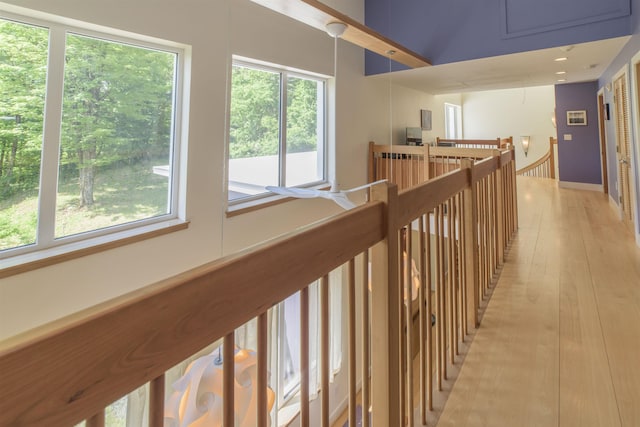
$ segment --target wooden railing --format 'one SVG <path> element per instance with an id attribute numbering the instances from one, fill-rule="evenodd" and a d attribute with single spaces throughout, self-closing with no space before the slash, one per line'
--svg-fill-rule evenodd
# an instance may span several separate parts
<path id="1" fill-rule="evenodd" d="M 87 426 L 104 426 L 104 407 L 145 383 L 150 383 L 149 426 L 163 426 L 166 396 L 165 371 L 223 337 L 223 426 L 232 427 L 239 414 L 234 411 L 234 358 L 235 330 L 250 321 L 257 321 L 257 369 L 255 426 L 268 426 L 268 312 L 273 306 L 300 291 L 300 425 L 310 424 L 309 355 L 309 283 L 320 279 L 320 426 L 329 427 L 329 271 L 345 266 L 349 313 L 343 327 L 348 333 L 347 363 L 343 365 L 349 379 L 348 403 L 349 425 L 355 425 L 357 385 L 360 377 L 363 425 L 388 426 L 412 425 L 416 413 L 424 421 L 443 382 L 468 331 L 478 325 L 478 307 L 504 255 L 505 248 L 517 228 L 517 215 L 514 158 L 512 149 L 477 161 L 461 159 L 462 167 L 399 193 L 397 185 L 385 183 L 374 185 L 367 204 L 240 253 L 203 266 L 0 343 L 0 426 L 38 425 L 70 426 L 87 419 Z M 420 402 L 413 402 L 413 383 L 420 383 Z M 413 372 L 413 354 L 418 353 L 420 372 Z M 360 347 L 360 371 L 356 371 L 356 348 Z M 414 323 L 420 339 L 414 346 Z M 360 318 L 356 318 L 355 306 L 362 307 Z M 369 265 L 372 273 L 369 291 Z"/>
<path id="2" fill-rule="evenodd" d="M 506 138 L 496 138 L 495 140 L 489 139 L 451 139 L 436 137 L 436 146 L 445 146 L 461 148 L 473 148 L 496 149 L 507 149 L 513 145 L 513 140 L 511 136 Z"/>
<path id="3" fill-rule="evenodd" d="M 483 148 L 467 148 L 393 145 L 377 145 L 373 142 L 369 142 L 368 175 L 369 183 L 385 179 L 398 185 L 400 191 L 417 185 L 431 179 L 460 168 L 463 158 L 482 159 L 493 155 L 494 150 Z"/>
<path id="4" fill-rule="evenodd" d="M 554 146 L 557 145 L 557 138 L 550 137 L 549 146 L 549 151 L 543 156 L 535 162 L 517 171 L 516 174 L 518 175 L 534 177 L 556 179 L 555 168 L 555 151 Z"/>

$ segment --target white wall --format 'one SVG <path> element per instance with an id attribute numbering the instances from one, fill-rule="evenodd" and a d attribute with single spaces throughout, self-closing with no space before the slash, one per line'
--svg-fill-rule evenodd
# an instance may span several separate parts
<path id="1" fill-rule="evenodd" d="M 115 0 L 110 2 L 77 0 L 51 2 L 47 0 L 9 0 L 14 4 L 97 24 L 192 45 L 192 61 L 188 150 L 187 217 L 191 224 L 186 230 L 0 280 L 0 339 L 7 337 L 218 258 L 223 255 L 339 211 L 330 201 L 296 201 L 227 219 L 223 194 L 225 184 L 226 126 L 228 75 L 231 54 L 234 53 L 329 75 L 333 72 L 333 40 L 324 33 L 282 16 L 246 0 L 159 2 L 155 0 Z M 330 172 L 344 186 L 365 183 L 367 142 L 381 136 L 368 126 L 371 117 L 381 124 L 385 112 L 375 98 L 379 93 L 363 76 L 363 51 L 342 41 L 339 50 L 340 79 L 338 83 L 340 95 L 335 108 L 340 116 L 337 123 L 337 142 L 331 154 L 337 166 Z M 347 13 L 362 14 L 363 1 L 349 2 Z"/>
<path id="2" fill-rule="evenodd" d="M 379 139 L 373 139 L 378 144 L 389 144 L 390 140 L 395 144 L 406 144 L 406 127 L 421 127 L 421 110 L 432 110 L 432 131 L 422 130 L 423 143 L 435 142 L 436 137 L 444 137 L 444 103 L 449 102 L 461 105 L 461 98 L 459 94 L 441 95 L 433 95 L 396 84 L 393 79 L 393 74 L 371 76 L 364 79 L 369 82 L 372 91 L 374 86 L 378 92 L 377 97 L 379 117 L 370 117 L 366 124 L 372 128 L 376 127 L 380 128 L 377 133 L 383 136 Z M 392 133 L 389 132 L 389 123 L 392 123 Z"/>
<path id="3" fill-rule="evenodd" d="M 492 139 L 513 136 L 516 156 L 516 164 L 518 169 L 534 162 L 548 152 L 549 146 L 549 137 L 556 136 L 556 130 L 553 126 L 551 119 L 555 108 L 555 94 L 553 86 L 541 86 L 522 88 L 476 92 L 462 93 L 462 102 L 463 130 L 464 138 L 473 139 Z M 524 155 L 520 141 L 520 135 L 529 135 L 531 139 L 528 155 Z"/>

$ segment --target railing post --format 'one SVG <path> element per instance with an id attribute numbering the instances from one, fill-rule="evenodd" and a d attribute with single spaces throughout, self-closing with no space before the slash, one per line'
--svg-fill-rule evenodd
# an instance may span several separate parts
<path id="1" fill-rule="evenodd" d="M 89 427 L 105 427 L 105 411 L 103 410 L 97 414 L 86 420 L 86 426 Z"/>
<path id="2" fill-rule="evenodd" d="M 371 141 L 369 142 L 368 161 L 368 182 L 371 183 L 376 181 L 376 172 L 375 170 L 376 166 L 374 157 L 375 153 L 374 152 L 374 148 L 375 142 Z"/>
<path id="3" fill-rule="evenodd" d="M 462 159 L 460 168 L 468 170 L 468 186 L 463 192 L 465 210 L 463 219 L 466 239 L 464 248 L 466 269 L 466 279 L 465 290 L 467 298 L 467 328 L 470 330 L 478 327 L 478 309 L 479 305 L 477 288 L 479 281 L 478 242 L 478 216 L 476 199 L 477 197 L 473 175 L 474 159 Z"/>
<path id="4" fill-rule="evenodd" d="M 397 215 L 398 217 L 398 187 L 394 184 L 381 183 L 371 188 L 371 200 L 384 202 L 386 206 L 386 238 L 372 248 L 372 282 L 371 299 L 372 305 L 371 328 L 372 333 L 371 341 L 372 373 L 371 371 L 372 415 L 373 427 L 393 427 L 403 425 L 400 404 L 400 377 L 402 373 L 400 329 L 401 322 L 399 276 Z"/>
<path id="5" fill-rule="evenodd" d="M 550 137 L 549 145 L 550 153 L 550 176 L 553 180 L 554 179 L 556 178 L 555 173 L 555 157 L 554 142 L 554 138 Z"/>
<path id="6" fill-rule="evenodd" d="M 516 160 L 515 153 L 515 148 L 513 147 L 511 148 L 512 154 L 512 162 L 513 166 L 510 173 L 513 184 L 512 190 L 513 204 L 514 228 L 512 231 L 513 234 L 518 228 L 518 223 L 517 190 L 516 169 L 515 158 Z"/>
<path id="7" fill-rule="evenodd" d="M 504 210 L 503 189 L 504 184 L 503 180 L 501 156 L 502 152 L 499 150 L 494 150 L 493 156 L 498 158 L 498 164 L 496 174 L 494 194 L 496 198 L 497 232 L 498 260 L 498 264 L 503 264 L 504 260 L 504 238 L 505 234 L 504 219 Z"/>
<path id="8" fill-rule="evenodd" d="M 165 390 L 165 376 L 164 374 L 151 381 L 150 386 L 149 409 L 149 427 L 162 427 L 164 424 L 164 412 Z"/>
<path id="9" fill-rule="evenodd" d="M 430 155 L 429 150 L 430 152 L 430 147 L 427 143 L 425 146 L 424 144 L 424 181 L 428 181 L 430 178 Z"/>

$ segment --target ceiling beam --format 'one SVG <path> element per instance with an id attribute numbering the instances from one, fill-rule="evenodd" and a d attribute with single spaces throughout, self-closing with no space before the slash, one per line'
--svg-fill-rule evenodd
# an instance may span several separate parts
<path id="1" fill-rule="evenodd" d="M 364 25 L 317 0 L 251 0 L 256 3 L 313 27 L 326 32 L 326 24 L 333 22 L 342 22 L 348 26 L 341 38 L 354 44 L 405 65 L 411 68 L 418 68 L 431 65 L 427 59 Z"/>

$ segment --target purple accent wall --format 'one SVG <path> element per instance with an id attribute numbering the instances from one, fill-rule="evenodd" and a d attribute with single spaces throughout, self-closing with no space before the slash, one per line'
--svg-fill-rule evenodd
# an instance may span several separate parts
<path id="1" fill-rule="evenodd" d="M 520 0 L 483 0 L 479 1 L 457 0 L 365 0 L 365 23 L 377 31 L 428 58 L 434 65 L 578 43 L 627 35 L 631 34 L 636 25 L 630 14 L 631 0 L 566 0 L 562 2 L 555 0 L 540 0 L 524 2 Z M 366 52 L 366 75 L 389 72 L 389 61 L 375 54 Z M 393 64 L 391 70 L 403 69 L 401 65 Z"/>
<path id="2" fill-rule="evenodd" d="M 558 157 L 560 181 L 592 184 L 601 184 L 601 166 L 598 129 L 597 100 L 598 81 L 582 83 L 555 85 L 557 131 L 558 139 Z M 567 111 L 587 110 L 587 126 L 567 126 Z M 572 140 L 568 141 L 564 140 L 564 134 L 572 134 Z"/>

